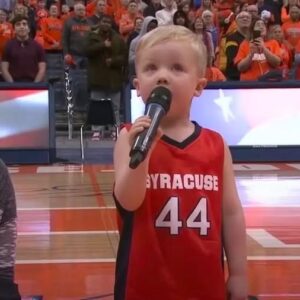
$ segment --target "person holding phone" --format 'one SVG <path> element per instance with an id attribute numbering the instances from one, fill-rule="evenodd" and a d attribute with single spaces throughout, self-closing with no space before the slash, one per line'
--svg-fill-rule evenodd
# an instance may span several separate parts
<path id="1" fill-rule="evenodd" d="M 272 39 L 270 40 L 266 40 L 267 34 L 267 29 L 265 24 L 262 19 L 257 19 L 254 23 L 251 29 L 250 39 L 244 40 L 241 44 L 239 48 L 238 52 L 234 60 L 237 67 L 240 72 L 240 80 L 258 80 L 262 76 L 271 71 L 279 67 L 282 62 L 282 54 L 278 42 Z"/>

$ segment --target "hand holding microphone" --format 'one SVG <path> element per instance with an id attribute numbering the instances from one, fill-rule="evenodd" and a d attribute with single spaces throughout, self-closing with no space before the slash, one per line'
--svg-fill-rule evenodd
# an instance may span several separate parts
<path id="1" fill-rule="evenodd" d="M 151 93 L 146 103 L 145 111 L 144 115 L 150 117 L 151 121 L 149 127 L 145 129 L 137 135 L 134 142 L 129 155 L 131 159 L 129 164 L 130 168 L 134 169 L 145 159 L 157 133 L 160 122 L 163 117 L 168 111 L 170 107 L 172 97 L 171 92 L 167 88 L 162 86 L 157 86 Z M 149 124 L 143 123 L 147 126 Z M 147 122 L 145 119 L 143 122 Z"/>

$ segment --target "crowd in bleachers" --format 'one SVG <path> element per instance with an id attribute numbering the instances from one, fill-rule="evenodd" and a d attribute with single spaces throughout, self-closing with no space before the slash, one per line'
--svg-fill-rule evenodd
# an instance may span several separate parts
<path id="1" fill-rule="evenodd" d="M 300 0 L 85 0 L 0 0 L 0 51 L 2 80 L 7 82 L 22 81 L 37 82 L 53 78 L 63 70 L 63 66 L 69 66 L 73 76 L 73 91 L 76 96 L 85 84 L 90 95 L 96 100 L 112 98 L 117 112 L 120 107 L 120 92 L 125 82 L 130 82 L 135 75 L 134 61 L 136 44 L 143 35 L 157 26 L 172 24 L 184 26 L 195 32 L 207 47 L 207 69 L 206 76 L 208 81 L 243 80 L 271 80 L 300 79 L 300 7 Z"/>
<path id="2" fill-rule="evenodd" d="M 15 31 L 15 18 L 22 15 L 28 19 L 29 37 L 36 41 L 48 53 L 61 51 L 64 57 L 64 62 L 76 66 L 85 67 L 87 63 L 86 41 L 90 32 L 99 26 L 99 22 L 104 15 L 110 17 L 111 27 L 124 41 L 130 54 L 124 63 L 132 64 L 134 55 L 134 47 L 130 47 L 132 41 L 138 36 L 145 33 L 152 28 L 168 24 L 176 24 L 188 27 L 202 38 L 207 48 L 208 56 L 208 63 L 207 76 L 209 80 L 256 80 L 275 70 L 281 71 L 285 78 L 290 70 L 296 70 L 300 51 L 300 5 L 299 0 L 146 0 L 92 0 L 88 1 L 68 0 L 13 0 L 0 2 L 0 54 L 3 63 L 8 61 L 7 55 L 8 41 L 19 38 Z M 141 34 L 142 25 L 146 17 L 152 17 L 149 28 L 145 28 Z M 299 79 L 300 75 L 296 72 L 292 74 Z M 15 79 L 23 82 L 27 78 Z M 4 81 L 9 81 L 5 75 Z"/>

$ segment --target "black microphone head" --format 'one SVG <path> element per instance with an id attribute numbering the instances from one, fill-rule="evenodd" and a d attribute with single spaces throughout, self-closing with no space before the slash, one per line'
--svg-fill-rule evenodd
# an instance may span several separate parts
<path id="1" fill-rule="evenodd" d="M 170 90 L 163 86 L 159 86 L 155 88 L 154 88 L 150 95 L 150 96 L 147 101 L 146 105 L 153 104 L 153 103 L 161 105 L 165 111 L 166 112 L 168 112 L 169 109 L 171 104 L 172 94 Z"/>

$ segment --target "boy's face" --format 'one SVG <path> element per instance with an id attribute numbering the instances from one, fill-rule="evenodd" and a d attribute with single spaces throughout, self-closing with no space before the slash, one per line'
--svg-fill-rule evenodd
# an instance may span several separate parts
<path id="1" fill-rule="evenodd" d="M 136 71 L 137 69 L 137 77 L 134 81 L 137 92 L 142 98 L 144 102 L 147 100 L 152 90 L 158 86 L 164 86 L 172 92 L 172 102 L 170 112 L 167 114 L 176 117 L 189 112 L 191 99 L 195 96 L 199 96 L 206 83 L 206 79 L 201 77 L 199 65 L 199 58 L 194 49 L 185 41 L 170 41 L 155 45 L 155 46 L 143 49 L 138 53 Z"/>

